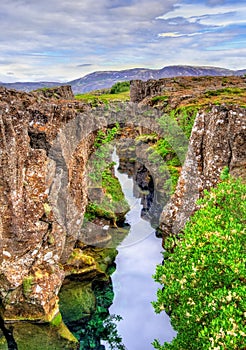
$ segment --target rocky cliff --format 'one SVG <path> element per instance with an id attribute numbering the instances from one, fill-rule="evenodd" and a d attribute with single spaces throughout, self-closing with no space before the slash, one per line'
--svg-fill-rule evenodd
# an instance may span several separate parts
<path id="1" fill-rule="evenodd" d="M 190 139 L 188 151 L 179 180 L 176 191 L 168 204 L 163 211 L 160 220 L 160 227 L 165 235 L 176 234 L 180 232 L 189 218 L 197 208 L 196 202 L 201 196 L 204 190 L 208 190 L 217 184 L 220 179 L 221 172 L 225 167 L 229 167 L 229 172 L 234 176 L 246 179 L 246 109 L 233 106 L 214 106 L 209 112 L 201 111 L 197 115 Z"/>
<path id="2" fill-rule="evenodd" d="M 44 89 L 29 94 L 1 88 L 0 93 L 0 230 L 1 243 L 0 262 L 0 285 L 1 315 L 4 320 L 9 321 L 26 319 L 38 321 L 50 321 L 58 311 L 58 293 L 65 276 L 64 268 L 80 235 L 83 216 L 87 202 L 87 183 L 85 174 L 86 164 L 92 151 L 96 132 L 118 122 L 122 125 L 129 123 L 129 128 L 138 128 L 140 133 L 154 128 L 155 113 L 149 115 L 149 108 L 139 109 L 133 104 L 113 106 L 110 110 L 106 105 L 93 110 L 90 106 L 74 100 L 70 86 L 51 89 Z M 84 266 L 77 266 L 82 271 Z M 143 119 L 143 113 L 147 113 Z"/>
<path id="3" fill-rule="evenodd" d="M 6 320 L 26 319 L 41 320 L 50 320 L 57 311 L 57 295 L 64 277 L 64 273 L 59 264 L 69 255 L 76 239 L 76 232 L 81 220 L 86 204 L 86 188 L 84 176 L 85 166 L 93 139 L 93 134 L 83 135 L 83 141 L 78 144 L 74 136 L 67 148 L 66 139 L 66 128 L 61 132 L 65 125 L 75 120 L 76 110 L 85 111 L 87 107 L 77 104 L 72 106 L 72 102 L 66 99 L 73 97 L 70 87 L 55 90 L 51 99 L 46 98 L 48 91 L 27 94 L 1 88 L 0 93 L 0 202 L 0 226 L 1 248 L 0 256 L 1 270 L 0 286 L 1 308 L 1 315 Z M 74 124 L 70 126 L 69 132 L 76 134 L 79 139 L 79 129 L 80 125 Z M 73 217 L 69 217 L 70 206 L 76 206 Z"/>
<path id="4" fill-rule="evenodd" d="M 150 97 L 168 92 L 170 101 L 176 95 L 178 103 L 182 102 L 182 93 L 172 81 L 158 82 L 133 82 L 131 93 L 133 101 L 140 102 L 141 108 L 135 103 L 120 104 L 111 108 L 104 106 L 96 110 L 73 99 L 71 88 L 63 87 L 50 90 L 46 89 L 30 93 L 25 93 L 0 88 L 0 234 L 1 241 L 0 262 L 0 283 L 1 317 L 7 321 L 24 320 L 49 321 L 59 312 L 57 295 L 64 279 L 69 273 L 68 262 L 75 244 L 80 239 L 80 231 L 87 200 L 86 164 L 93 150 L 93 145 L 96 131 L 113 125 L 117 122 L 140 133 L 153 133 L 163 136 L 156 119 L 160 114 L 158 110 L 146 106 L 151 101 Z M 217 183 L 222 169 L 227 165 L 231 173 L 237 176 L 245 176 L 246 150 L 245 144 L 246 116 L 245 108 L 225 106 L 213 106 L 198 113 L 193 129 L 188 152 L 176 192 L 162 213 L 160 226 L 165 234 L 176 233 L 180 231 L 185 223 L 196 208 L 195 202 L 204 189 L 208 189 Z M 71 263 L 81 271 L 88 268 L 88 259 L 78 261 L 77 256 Z M 245 78 L 228 78 L 232 86 L 245 88 Z M 200 96 L 216 82 L 210 80 L 205 89 L 203 85 L 198 89 Z M 194 91 L 194 81 L 187 78 L 186 83 L 190 82 L 190 91 Z M 153 177 L 154 186 L 159 185 L 158 177 Z M 217 79 L 217 88 L 224 82 Z M 141 155 L 146 156 L 147 152 L 142 150 Z"/>
<path id="5" fill-rule="evenodd" d="M 213 76 L 188 77 L 180 76 L 181 77 L 169 78 L 165 78 L 157 80 L 150 80 L 146 81 L 138 80 L 131 81 L 131 89 L 130 91 L 131 101 L 136 103 L 152 105 L 155 100 L 154 97 L 163 97 L 163 101 L 169 104 L 171 108 L 175 108 L 179 105 L 191 103 L 199 105 L 204 97 L 210 97 L 210 101 L 213 96 L 218 96 L 224 92 L 228 92 L 224 102 L 228 103 L 228 95 L 230 95 L 230 89 L 245 89 L 246 85 L 246 78 L 244 77 L 229 76 L 225 77 Z"/>
<path id="6" fill-rule="evenodd" d="M 160 228 L 164 235 L 175 234 L 181 231 L 189 217 L 196 209 L 196 202 L 206 188 L 208 190 L 218 183 L 222 169 L 228 165 L 230 173 L 235 176 L 246 177 L 246 112 L 245 108 L 246 94 L 246 77 L 181 77 L 144 81 L 131 81 L 131 100 L 139 105 L 149 105 L 168 113 L 174 110 L 178 111 L 177 117 L 181 120 L 189 108 L 198 110 L 189 143 L 188 150 L 176 191 L 169 202 L 165 207 L 160 218 Z M 185 117 L 187 122 L 190 117 L 187 113 Z"/>

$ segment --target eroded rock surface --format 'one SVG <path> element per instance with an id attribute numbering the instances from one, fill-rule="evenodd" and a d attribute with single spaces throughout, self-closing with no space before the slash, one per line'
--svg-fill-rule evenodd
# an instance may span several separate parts
<path id="1" fill-rule="evenodd" d="M 210 96 L 213 96 L 213 92 L 220 90 L 234 88 L 246 88 L 246 78 L 238 76 L 221 77 L 217 76 L 213 77 L 211 76 L 189 77 L 179 76 L 181 77 L 169 78 L 165 78 L 157 80 L 150 80 L 146 81 L 138 80 L 131 81 L 130 97 L 132 102 L 139 103 L 143 105 L 155 105 L 156 103 L 154 97 L 162 96 L 162 104 L 164 108 L 167 103 L 172 108 L 174 108 L 185 103 L 199 104 L 199 101 L 206 92 L 210 92 Z"/>
<path id="2" fill-rule="evenodd" d="M 38 321 L 50 321 L 58 311 L 58 294 L 68 268 L 67 263 L 76 243 L 79 238 L 83 216 L 87 202 L 86 164 L 93 150 L 95 132 L 113 125 L 118 122 L 128 130 L 134 129 L 140 133 L 165 133 L 155 120 L 161 113 L 146 106 L 140 108 L 134 103 L 122 104 L 112 107 L 104 106 L 94 109 L 71 98 L 71 89 L 64 87 L 60 89 L 40 91 L 33 93 L 23 93 L 0 88 L 0 235 L 1 242 L 0 261 L 0 285 L 1 315 L 7 321 L 27 319 Z M 224 166 L 228 165 L 232 174 L 243 176 L 245 172 L 245 108 L 214 107 L 210 113 L 200 112 L 196 120 L 187 157 L 177 191 L 162 216 L 161 227 L 165 232 L 178 232 L 195 209 L 195 202 L 205 188 L 209 188 L 217 183 L 220 173 Z M 91 269 L 95 271 L 93 262 L 88 265 L 83 257 L 75 267 L 80 271 Z"/>
<path id="3" fill-rule="evenodd" d="M 72 96 L 71 89 L 63 87 L 59 92 L 56 88 L 56 94 L 60 94 L 60 98 L 48 99 L 41 92 L 30 94 L 0 88 L 0 231 L 1 244 L 0 259 L 1 264 L 0 293 L 2 304 L 1 316 L 6 320 L 23 319 L 50 320 L 57 311 L 57 295 L 64 277 L 64 273 L 59 264 L 63 258 L 71 253 L 71 244 L 77 239 L 73 235 L 77 227 L 74 224 L 74 232 L 71 228 L 74 220 L 78 223 L 85 209 L 86 201 L 86 187 L 83 181 L 85 166 L 93 139 L 91 134 L 83 136 L 83 144 L 71 146 L 69 156 L 66 141 L 63 136 L 62 128 L 75 118 L 78 108 L 85 111 L 86 107 L 78 102 L 68 101 L 68 97 Z M 59 218 L 69 209 L 70 202 L 74 202 L 78 213 L 69 223 L 66 217 L 63 221 Z M 64 181 L 67 179 L 63 189 L 59 181 Z M 59 205 L 51 203 L 64 199 Z M 61 197 L 66 193 L 70 195 L 65 198 Z M 61 177 L 61 173 L 66 174 Z"/>
<path id="4" fill-rule="evenodd" d="M 87 186 L 85 172 L 87 162 L 92 151 L 96 131 L 119 122 L 121 126 L 128 124 L 130 128 L 139 128 L 139 133 L 159 128 L 158 124 L 154 123 L 156 114 L 147 107 L 140 109 L 134 104 L 120 104 L 111 108 L 103 106 L 96 109 L 72 99 L 71 87 L 52 88 L 29 93 L 25 93 L 0 88 L 0 236 L 1 240 L 0 263 L 0 282 L 1 316 L 8 321 L 26 319 L 41 321 L 51 320 L 58 311 L 58 293 L 65 275 L 63 266 L 68 260 L 79 237 L 84 213 L 87 202 Z"/>
<path id="5" fill-rule="evenodd" d="M 160 221 L 160 227 L 165 235 L 176 234 L 181 231 L 186 222 L 196 209 L 196 200 L 201 197 L 203 190 L 209 189 L 217 184 L 220 178 L 221 171 L 228 165 L 231 175 L 238 177 L 246 178 L 246 112 L 245 108 L 222 106 L 220 107 L 213 107 L 210 112 L 201 112 L 197 115 L 190 139 L 189 147 L 185 162 L 179 180 L 176 191 L 168 205 L 164 209 Z"/>

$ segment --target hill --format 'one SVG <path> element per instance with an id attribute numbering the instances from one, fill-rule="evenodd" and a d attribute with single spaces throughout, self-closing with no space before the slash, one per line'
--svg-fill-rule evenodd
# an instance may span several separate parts
<path id="1" fill-rule="evenodd" d="M 94 72 L 77 79 L 63 83 L 57 82 L 28 82 L 6 83 L 0 83 L 0 85 L 5 87 L 28 92 L 39 88 L 57 86 L 66 84 L 71 85 L 74 94 L 78 94 L 100 89 L 109 88 L 118 81 L 141 80 L 146 81 L 150 79 L 156 79 L 181 76 L 230 76 L 234 75 L 238 76 L 246 74 L 246 69 L 242 70 L 231 70 L 218 67 L 202 66 L 195 66 L 177 65 L 175 66 L 168 66 L 161 69 L 152 69 L 138 68 L 116 71 L 100 71 Z"/>

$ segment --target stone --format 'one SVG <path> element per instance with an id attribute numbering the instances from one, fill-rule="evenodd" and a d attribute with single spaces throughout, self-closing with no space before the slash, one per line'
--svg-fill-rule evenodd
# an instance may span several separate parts
<path id="1" fill-rule="evenodd" d="M 118 122 L 125 130 L 124 137 L 152 132 L 161 135 L 161 129 L 156 119 L 162 112 L 142 104 L 132 102 L 94 108 L 72 99 L 70 88 L 64 88 L 26 93 L 0 87 L 0 236 L 1 240 L 0 261 L 0 283 L 1 315 L 5 321 L 28 320 L 43 322 L 50 322 L 59 311 L 58 295 L 64 279 L 69 272 L 65 268 L 77 242 L 81 239 L 80 246 L 84 244 L 81 229 L 88 196 L 86 176 L 86 164 L 94 150 L 93 146 L 97 130 L 104 129 Z M 201 112 L 195 124 L 189 152 L 176 193 L 170 205 L 169 216 L 163 213 L 161 227 L 165 230 L 178 232 L 195 208 L 195 202 L 202 190 L 216 184 L 221 170 L 225 165 L 229 165 L 231 173 L 241 177 L 245 172 L 245 108 L 214 107 L 210 113 Z M 152 81 L 142 88 L 140 83 L 132 83 L 132 94 L 139 94 L 141 102 L 148 94 L 152 97 L 152 85 L 154 94 L 164 91 L 162 84 Z M 89 238 L 103 245 L 110 241 L 110 236 L 95 231 Z M 92 277 L 99 273 L 91 266 L 78 265 L 79 271 L 89 269 Z M 175 90 L 176 82 L 164 83 L 166 88 Z M 99 263 L 104 274 L 108 265 L 106 261 Z M 160 182 L 156 180 L 155 185 Z"/>
<path id="2" fill-rule="evenodd" d="M 198 114 L 195 121 L 190 139 L 188 151 L 185 162 L 183 166 L 176 190 L 170 201 L 164 208 L 160 220 L 160 228 L 164 235 L 177 234 L 182 230 L 189 218 L 197 208 L 196 201 L 201 197 L 204 190 L 208 190 L 219 182 L 221 173 L 224 168 L 228 166 L 230 174 L 236 177 L 241 177 L 245 182 L 246 178 L 246 109 L 233 106 L 214 106 L 209 112 L 201 111 Z"/>

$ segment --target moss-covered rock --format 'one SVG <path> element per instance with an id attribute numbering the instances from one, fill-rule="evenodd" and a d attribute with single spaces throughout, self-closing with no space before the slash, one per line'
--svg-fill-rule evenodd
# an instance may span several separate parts
<path id="1" fill-rule="evenodd" d="M 0 329 L 0 350 L 8 350 L 8 345 L 5 337 L 2 331 Z"/>
<path id="2" fill-rule="evenodd" d="M 62 316 L 63 316 L 64 322 L 68 323 L 76 321 L 89 316 L 95 310 L 96 306 L 96 299 L 94 294 L 92 290 L 92 283 L 87 281 L 82 282 L 76 281 L 72 281 L 67 279 L 64 284 L 59 294 L 60 302 L 60 308 Z"/>
<path id="3" fill-rule="evenodd" d="M 48 324 L 36 324 L 19 322 L 11 325 L 13 328 L 13 335 L 18 347 L 18 350 L 55 350 L 62 350 L 66 349 L 70 350 L 74 350 L 78 348 L 78 341 L 68 329 L 62 321 L 56 326 Z"/>

